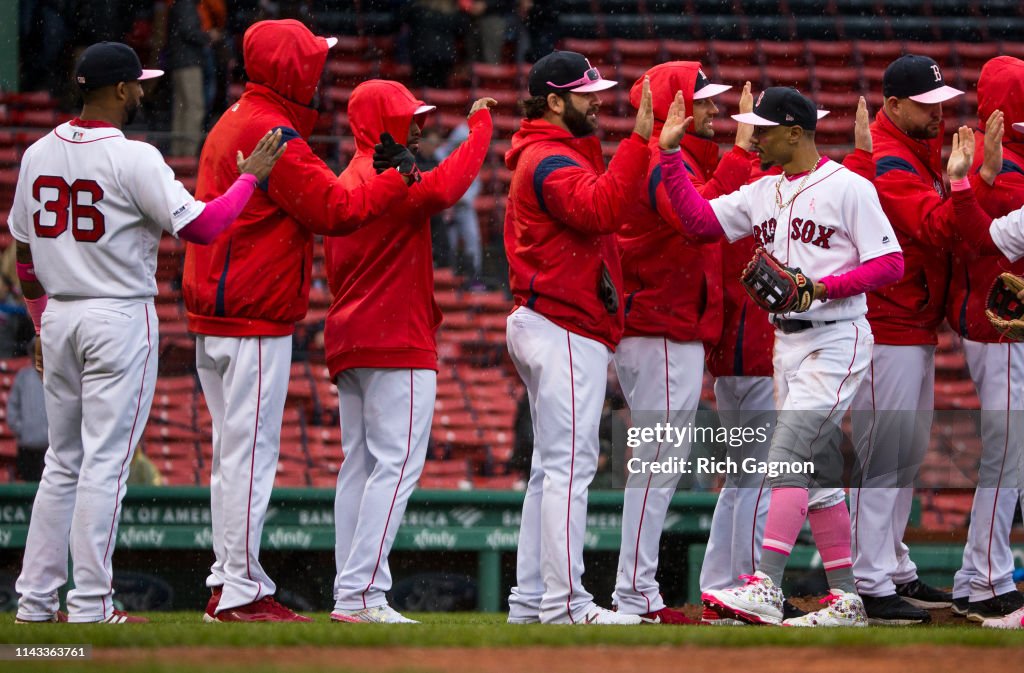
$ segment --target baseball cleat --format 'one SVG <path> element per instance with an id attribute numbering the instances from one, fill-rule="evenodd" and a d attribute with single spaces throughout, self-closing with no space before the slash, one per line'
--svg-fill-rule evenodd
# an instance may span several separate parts
<path id="1" fill-rule="evenodd" d="M 968 606 L 967 619 L 973 621 L 982 623 L 987 619 L 1002 617 L 1024 607 L 1024 595 L 1015 589 L 983 601 L 971 601 Z"/>
<path id="2" fill-rule="evenodd" d="M 332 622 L 351 623 L 410 624 L 416 624 L 421 623 L 407 618 L 385 603 L 384 605 L 357 610 L 347 610 L 335 609 L 331 614 L 330 618 Z"/>
<path id="3" fill-rule="evenodd" d="M 1022 608 L 1002 617 L 985 619 L 982 623 L 982 627 L 986 628 L 1015 630 L 1024 629 L 1024 608 Z"/>
<path id="4" fill-rule="evenodd" d="M 702 594 L 703 604 L 724 618 L 736 619 L 752 624 L 762 624 L 777 625 L 782 622 L 784 597 L 782 592 L 766 574 L 758 571 L 753 575 L 741 575 L 740 579 L 747 581 L 743 586 L 724 590 L 711 590 Z"/>
<path id="5" fill-rule="evenodd" d="M 99 622 L 100 623 L 116 624 L 135 623 L 149 623 L 149 620 L 143 617 L 130 615 L 123 611 L 115 609 L 109 617 Z"/>
<path id="6" fill-rule="evenodd" d="M 836 589 L 832 589 L 829 595 L 820 601 L 827 607 L 800 617 L 788 619 L 783 622 L 783 626 L 802 627 L 868 627 L 868 620 L 863 602 L 857 594 Z"/>
<path id="7" fill-rule="evenodd" d="M 700 623 L 703 625 L 716 626 L 746 626 L 747 623 L 739 620 L 722 617 L 712 609 L 705 607 L 703 610 Z"/>
<path id="8" fill-rule="evenodd" d="M 966 617 L 969 607 L 969 600 L 967 596 L 962 598 L 953 598 L 951 606 L 951 611 L 955 616 L 962 617 Z"/>
<path id="9" fill-rule="evenodd" d="M 910 582 L 896 585 L 896 594 L 911 605 L 925 610 L 951 607 L 953 600 L 952 593 L 931 587 L 918 578 Z"/>
<path id="10" fill-rule="evenodd" d="M 617 612 L 603 608 L 595 604 L 591 604 L 583 619 L 573 623 L 577 625 L 637 625 L 643 623 L 640 615 L 631 615 Z"/>
<path id="11" fill-rule="evenodd" d="M 202 621 L 210 623 L 217 621 L 216 612 L 223 591 L 222 587 L 211 587 L 211 596 L 208 601 Z"/>
<path id="12" fill-rule="evenodd" d="M 278 602 L 271 596 L 267 596 L 257 601 L 241 606 L 220 610 L 211 618 L 208 614 L 204 614 L 204 621 L 215 622 L 313 622 L 310 618 L 299 615 Z"/>
<path id="13" fill-rule="evenodd" d="M 666 607 L 664 607 L 659 610 L 640 615 L 642 622 L 652 624 L 681 625 L 691 625 L 699 623 L 687 617 L 682 611 Z"/>
<path id="14" fill-rule="evenodd" d="M 869 596 L 861 596 L 869 624 L 876 625 L 888 625 L 893 626 L 929 623 L 931 619 L 930 614 L 925 610 L 912 604 L 907 600 L 895 594 L 879 597 Z"/>
<path id="15" fill-rule="evenodd" d="M 17 618 L 15 618 L 15 624 L 31 624 L 54 623 L 68 623 L 68 618 L 67 614 L 61 611 L 58 611 L 48 619 L 38 620 L 32 620 Z"/>

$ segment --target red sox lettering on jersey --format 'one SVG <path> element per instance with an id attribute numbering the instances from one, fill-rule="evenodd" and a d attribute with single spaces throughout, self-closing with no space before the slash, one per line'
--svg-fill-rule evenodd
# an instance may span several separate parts
<path id="1" fill-rule="evenodd" d="M 791 240 L 817 246 L 823 249 L 830 249 L 830 239 L 837 232 L 834 227 L 816 224 L 812 219 L 792 218 L 789 228 Z M 759 246 L 767 246 L 774 242 L 777 223 L 776 218 L 770 218 L 753 227 L 753 235 Z"/>

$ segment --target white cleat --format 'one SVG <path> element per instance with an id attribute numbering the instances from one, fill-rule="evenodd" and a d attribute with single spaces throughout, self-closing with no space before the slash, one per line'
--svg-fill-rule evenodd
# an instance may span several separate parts
<path id="1" fill-rule="evenodd" d="M 982 623 L 982 627 L 987 628 L 1010 630 L 1019 630 L 1024 629 L 1024 607 L 1004 616 L 995 618 L 987 618 Z"/>
<path id="2" fill-rule="evenodd" d="M 743 575 L 739 578 L 747 581 L 743 586 L 724 590 L 710 590 L 702 594 L 702 600 L 705 607 L 725 618 L 739 620 L 752 624 L 762 624 L 777 625 L 782 622 L 784 597 L 781 588 L 775 586 L 770 577 L 758 570 L 754 575 Z"/>
<path id="3" fill-rule="evenodd" d="M 579 625 L 638 625 L 642 623 L 642 618 L 638 615 L 629 615 L 602 608 L 593 603 L 586 613 L 584 619 L 575 623 Z"/>
<path id="4" fill-rule="evenodd" d="M 385 605 L 357 610 L 343 610 L 335 609 L 331 614 L 330 618 L 332 622 L 355 623 L 405 624 L 416 624 L 421 623 L 407 618 L 386 604 Z"/>
<path id="5" fill-rule="evenodd" d="M 868 620 L 862 599 L 856 594 L 836 589 L 832 589 L 829 595 L 821 601 L 826 607 L 803 616 L 788 619 L 783 622 L 783 626 L 806 627 L 868 627 Z"/>

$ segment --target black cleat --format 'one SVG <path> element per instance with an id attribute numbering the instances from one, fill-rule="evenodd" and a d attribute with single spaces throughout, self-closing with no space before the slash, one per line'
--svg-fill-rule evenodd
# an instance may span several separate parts
<path id="1" fill-rule="evenodd" d="M 805 616 L 808 613 L 798 608 L 788 600 L 784 600 L 783 605 L 783 620 Z"/>
<path id="2" fill-rule="evenodd" d="M 896 585 L 896 594 L 911 605 L 925 610 L 951 607 L 953 600 L 952 593 L 940 590 L 930 586 L 919 580 L 919 578 L 907 583 Z"/>
<path id="3" fill-rule="evenodd" d="M 967 619 L 977 622 L 982 622 L 986 619 L 1002 617 L 1024 607 L 1024 596 L 1018 590 L 1013 590 L 983 601 L 969 603 L 967 614 Z"/>
<path id="4" fill-rule="evenodd" d="M 962 617 L 966 617 L 969 609 L 969 597 L 964 597 L 962 598 L 954 598 L 952 601 L 951 611 L 955 616 Z"/>
<path id="5" fill-rule="evenodd" d="M 870 625 L 884 625 L 897 626 L 929 623 L 931 619 L 930 614 L 925 610 L 909 603 L 896 594 L 882 597 L 861 595 Z"/>

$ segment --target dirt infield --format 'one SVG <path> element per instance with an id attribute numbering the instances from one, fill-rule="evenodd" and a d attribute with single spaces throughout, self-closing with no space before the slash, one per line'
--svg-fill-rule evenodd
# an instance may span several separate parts
<path id="1" fill-rule="evenodd" d="M 691 646 L 657 647 L 597 646 L 593 647 L 451 648 L 343 648 L 331 647 L 209 648 L 205 647 L 101 650 L 94 652 L 94 662 L 119 666 L 174 663 L 183 670 L 217 666 L 226 671 L 268 667 L 283 671 L 332 670 L 390 672 L 409 671 L 448 673 L 455 671 L 476 671 L 483 673 L 568 673 L 574 671 L 666 671 L 679 670 L 732 673 L 755 670 L 759 673 L 826 670 L 830 673 L 933 673 L 937 671 L 1006 670 L 1007 656 L 1015 656 L 1006 650 L 959 646 L 942 647 L 917 645 L 897 647 L 752 647 L 714 648 Z"/>

